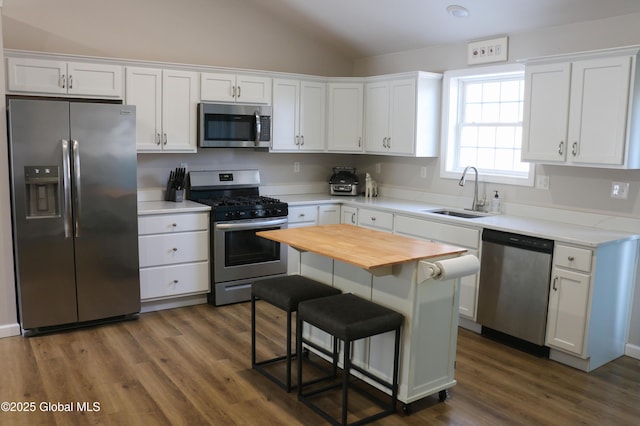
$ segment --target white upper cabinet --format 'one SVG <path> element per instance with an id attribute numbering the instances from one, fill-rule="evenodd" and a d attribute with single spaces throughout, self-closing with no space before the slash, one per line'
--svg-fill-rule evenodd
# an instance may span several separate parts
<path id="1" fill-rule="evenodd" d="M 640 116 L 634 103 L 640 94 L 640 89 L 635 84 L 637 70 L 636 66 L 638 49 L 619 49 L 612 51 L 605 51 L 584 55 L 530 61 L 525 67 L 525 96 L 522 151 L 522 160 L 533 162 L 593 167 L 620 168 L 640 168 L 640 144 L 637 123 Z"/>
<path id="2" fill-rule="evenodd" d="M 423 157 L 433 157 L 438 155 L 440 116 L 441 74 L 419 72 L 408 75 L 388 76 L 369 78 L 365 86 L 365 153 Z"/>
<path id="3" fill-rule="evenodd" d="M 316 152 L 325 151 L 325 119 L 326 97 L 326 82 L 289 79 L 274 79 L 273 82 L 272 151 L 292 152 L 307 151 Z"/>
<path id="4" fill-rule="evenodd" d="M 327 128 L 327 136 L 328 150 L 331 152 L 341 152 L 360 153 L 364 151 L 363 134 L 363 121 L 364 85 L 362 82 L 358 83 L 346 82 L 330 82 L 328 85 L 328 105 Z"/>
<path id="5" fill-rule="evenodd" d="M 8 92 L 28 92 L 34 94 L 80 96 L 84 97 L 121 99 L 123 95 L 122 75 L 123 67 L 119 65 L 83 62 L 73 62 L 27 58 L 18 58 L 8 57 L 7 61 L 8 69 Z"/>
<path id="6" fill-rule="evenodd" d="M 196 128 L 197 124 L 198 82 L 198 72 L 149 68 L 127 67 L 126 72 L 126 104 L 136 105 L 136 129 L 137 151 L 142 152 L 197 152 L 197 139 Z"/>
<path id="7" fill-rule="evenodd" d="M 222 73 L 203 73 L 201 75 L 201 101 L 219 102 L 271 104 L 272 92 L 272 78 L 255 75 L 241 75 Z"/>

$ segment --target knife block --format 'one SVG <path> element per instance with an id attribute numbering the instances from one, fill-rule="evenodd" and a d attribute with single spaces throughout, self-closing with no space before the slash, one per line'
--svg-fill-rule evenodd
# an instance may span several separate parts
<path id="1" fill-rule="evenodd" d="M 166 193 L 165 198 L 166 201 L 179 202 L 183 202 L 184 198 L 184 190 L 182 189 L 169 188 Z"/>

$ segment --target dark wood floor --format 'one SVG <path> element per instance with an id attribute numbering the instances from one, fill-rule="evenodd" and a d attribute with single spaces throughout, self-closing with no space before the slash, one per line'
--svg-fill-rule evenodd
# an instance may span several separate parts
<path id="1" fill-rule="evenodd" d="M 30 338 L 16 337 L 0 339 L 0 401 L 9 402 L 9 408 L 33 411 L 7 412 L 4 403 L 0 418 L 1 425 L 85 425 L 90 424 L 113 425 L 268 425 L 325 425 L 319 417 L 297 401 L 295 393 L 289 394 L 250 368 L 250 305 L 246 303 L 217 308 L 205 305 L 144 314 L 137 320 Z M 577 425 L 640 425 L 640 360 L 623 357 L 589 374 L 509 348 L 465 330 L 460 329 L 456 373 L 457 385 L 451 389 L 449 400 L 439 403 L 436 395 L 419 401 L 410 416 L 399 413 L 378 421 L 378 425 Z M 281 312 L 261 304 L 262 331 L 269 337 L 280 333 L 283 317 Z M 260 353 L 264 355 L 275 346 L 261 338 Z M 86 403 L 84 412 L 77 406 Z"/>

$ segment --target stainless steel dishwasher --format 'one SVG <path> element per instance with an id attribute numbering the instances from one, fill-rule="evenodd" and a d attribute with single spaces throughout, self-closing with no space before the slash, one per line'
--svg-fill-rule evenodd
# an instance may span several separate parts
<path id="1" fill-rule="evenodd" d="M 553 248 L 555 242 L 551 240 L 485 229 L 482 236 L 481 267 L 480 271 L 477 320 L 482 326 L 482 333 L 498 338 L 526 350 L 540 353 L 544 348 Z"/>

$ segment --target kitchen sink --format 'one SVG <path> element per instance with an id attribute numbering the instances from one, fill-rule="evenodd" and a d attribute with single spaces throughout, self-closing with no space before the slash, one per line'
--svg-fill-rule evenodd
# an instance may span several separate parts
<path id="1" fill-rule="evenodd" d="M 471 219 L 478 218 L 487 216 L 486 214 L 479 212 L 466 211 L 450 210 L 444 209 L 442 210 L 422 210 L 425 212 L 455 217 Z"/>

